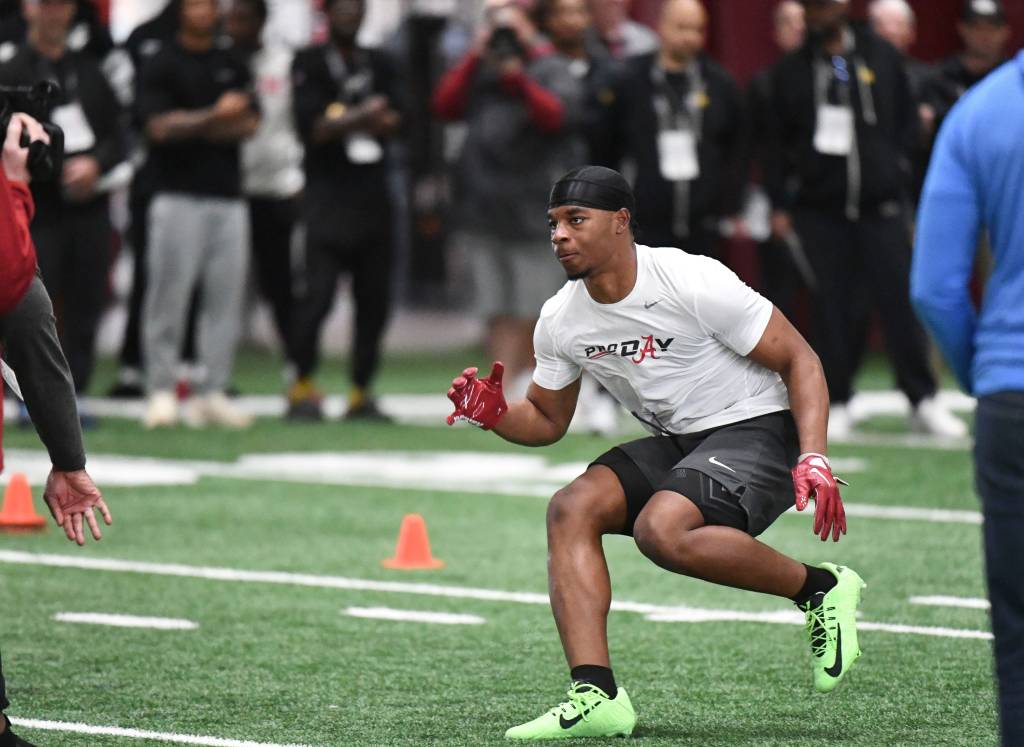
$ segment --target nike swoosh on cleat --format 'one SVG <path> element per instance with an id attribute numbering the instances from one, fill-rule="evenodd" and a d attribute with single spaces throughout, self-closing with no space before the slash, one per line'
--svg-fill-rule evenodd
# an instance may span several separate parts
<path id="1" fill-rule="evenodd" d="M 836 653 L 835 660 L 832 666 L 826 669 L 825 668 L 825 673 L 832 677 L 837 678 L 841 674 L 842 670 L 841 630 L 842 631 L 841 625 L 837 627 L 836 642 Z"/>
<path id="2" fill-rule="evenodd" d="M 559 716 L 559 723 L 562 729 L 569 729 L 576 725 L 582 718 L 582 714 L 579 714 L 571 719 L 567 719 L 562 715 Z"/>
<path id="3" fill-rule="evenodd" d="M 708 461 L 712 464 L 723 468 L 731 472 L 736 473 L 734 469 L 717 460 L 716 456 L 711 456 Z"/>

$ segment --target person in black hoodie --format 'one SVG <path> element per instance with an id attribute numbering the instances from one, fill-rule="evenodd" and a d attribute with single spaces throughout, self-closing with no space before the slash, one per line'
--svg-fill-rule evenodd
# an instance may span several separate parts
<path id="1" fill-rule="evenodd" d="M 77 9 L 74 0 L 29 0 L 24 5 L 27 28 L 26 40 L 0 68 L 0 83 L 30 85 L 43 80 L 53 81 L 62 89 L 47 115 L 65 131 L 65 159 L 63 173 L 56 182 L 32 184 L 37 210 L 32 232 L 44 283 L 58 308 L 63 343 L 77 392 L 81 394 L 87 388 L 94 366 L 95 335 L 106 302 L 112 243 L 112 231 L 104 177 L 125 160 L 127 154 L 123 128 L 123 110 L 96 57 L 86 51 L 73 51 L 68 44 L 68 34 Z"/>
<path id="2" fill-rule="evenodd" d="M 635 164 L 634 192 L 644 212 L 638 216 L 641 240 L 651 246 L 677 246 L 690 253 L 717 256 L 720 220 L 738 214 L 745 182 L 744 164 L 745 116 L 742 96 L 730 73 L 703 54 L 707 15 L 699 0 L 670 0 L 665 5 L 657 28 L 662 43 L 658 52 L 625 60 L 620 74 L 607 85 L 598 87 L 597 101 L 601 122 L 594 147 L 596 163 L 629 172 L 624 162 Z"/>
<path id="3" fill-rule="evenodd" d="M 865 27 L 849 23 L 849 0 L 802 0 L 807 10 L 808 41 L 779 62 L 773 82 L 766 183 L 773 205 L 772 225 L 775 235 L 788 235 L 794 228 L 815 275 L 814 342 L 827 376 L 831 400 L 830 435 L 847 436 L 853 424 L 847 405 L 853 393 L 857 343 L 852 337 L 860 332 L 861 298 L 867 295 L 881 318 L 888 353 L 894 367 L 898 384 L 912 405 L 911 425 L 917 430 L 944 436 L 964 436 L 966 425 L 938 406 L 935 400 L 936 380 L 929 363 L 926 337 L 915 317 L 909 299 L 910 238 L 904 207 L 910 177 L 909 159 L 918 137 L 917 114 L 902 59 L 896 49 Z"/>

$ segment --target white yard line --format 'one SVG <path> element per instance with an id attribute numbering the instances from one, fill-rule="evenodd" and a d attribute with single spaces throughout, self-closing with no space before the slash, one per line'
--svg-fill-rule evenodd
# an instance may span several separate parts
<path id="1" fill-rule="evenodd" d="M 22 718 L 11 716 L 10 720 L 16 726 L 27 729 L 73 733 L 102 736 L 113 736 L 190 745 L 200 745 L 208 747 L 307 747 L 299 744 L 281 744 L 205 736 L 179 734 L 108 726 L 97 726 L 80 723 Z"/>
<path id="2" fill-rule="evenodd" d="M 0 550 L 0 563 L 57 567 L 252 583 L 262 583 L 348 590 L 411 594 L 548 606 L 549 600 L 546 594 L 420 583 L 379 581 L 344 577 L 269 571 L 250 571 L 227 568 L 139 562 L 115 559 L 30 553 Z M 771 611 L 763 613 L 752 613 L 691 607 L 684 605 L 671 606 L 625 601 L 612 601 L 611 610 L 652 615 L 681 615 L 702 616 L 707 619 L 736 619 L 722 616 L 755 615 L 757 622 L 766 622 L 759 616 L 768 615 L 775 622 L 790 622 L 802 624 L 791 612 Z M 990 634 L 983 631 L 920 627 L 883 623 L 857 623 L 865 628 L 897 633 L 933 635 L 962 638 L 984 638 Z"/>
<path id="3" fill-rule="evenodd" d="M 487 621 L 482 617 L 474 615 L 414 610 L 403 610 L 384 607 L 347 607 L 342 613 L 354 617 L 395 621 L 455 625 L 476 625 L 483 624 Z"/>
<path id="4" fill-rule="evenodd" d="M 988 600 L 983 598 L 970 598 L 951 596 L 935 595 L 933 596 L 914 596 L 909 599 L 911 604 L 935 606 L 941 606 L 963 608 L 989 610 L 990 604 Z"/>
<path id="5" fill-rule="evenodd" d="M 130 628 L 143 628 L 161 630 L 193 630 L 199 628 L 198 624 L 190 620 L 155 617 L 148 617 L 118 614 L 60 612 L 54 615 L 53 619 L 60 622 L 88 624 Z"/>

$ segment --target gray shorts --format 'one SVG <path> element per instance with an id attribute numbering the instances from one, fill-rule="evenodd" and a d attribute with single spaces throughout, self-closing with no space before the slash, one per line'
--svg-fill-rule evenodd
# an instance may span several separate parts
<path id="1" fill-rule="evenodd" d="M 528 320 L 537 319 L 542 306 L 567 280 L 548 242 L 508 242 L 474 233 L 463 232 L 456 237 L 456 245 L 467 261 L 470 270 L 473 288 L 473 309 L 484 318 L 507 317 Z"/>
<path id="2" fill-rule="evenodd" d="M 799 455 L 799 443 L 795 424 L 789 410 L 762 416 L 693 434 L 649 437 L 617 446 L 592 462 L 608 466 L 618 477 L 626 496 L 628 519 L 622 533 L 630 536 L 636 519 L 652 495 L 660 490 L 670 490 L 684 495 L 700 509 L 707 525 L 731 526 L 757 537 L 795 502 L 791 471 Z"/>

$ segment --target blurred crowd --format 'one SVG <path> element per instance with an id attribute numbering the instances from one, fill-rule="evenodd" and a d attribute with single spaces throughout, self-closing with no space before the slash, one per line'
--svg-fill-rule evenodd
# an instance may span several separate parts
<path id="1" fill-rule="evenodd" d="M 234 359 L 253 288 L 269 306 L 280 343 L 289 419 L 321 420 L 324 393 L 316 385 L 322 330 L 343 275 L 349 277 L 354 319 L 347 418 L 387 420 L 372 392 L 383 338 L 395 300 L 458 308 L 486 321 L 489 353 L 505 362 L 512 394 L 524 392 L 532 366 L 532 329 L 541 305 L 566 279 L 550 253 L 545 212 L 549 185 L 572 167 L 591 162 L 620 170 L 635 187 L 638 241 L 732 261 L 736 242 L 757 243 L 757 267 L 744 276 L 802 328 L 823 361 L 832 401 L 831 435 L 847 436 L 859 417 L 850 407 L 855 376 L 877 326 L 916 430 L 947 436 L 965 435 L 965 424 L 939 406 L 928 341 L 909 304 L 908 283 L 915 204 L 936 132 L 958 97 L 1007 58 L 1010 29 L 1000 0 L 967 0 L 956 25 L 963 48 L 935 66 L 911 58 L 916 16 L 906 0 L 872 0 L 867 19 L 853 19 L 848 0 L 783 0 L 775 6 L 771 30 L 780 57 L 744 86 L 706 53 L 708 13 L 699 0 L 664 0 L 652 27 L 631 20 L 626 0 L 308 0 L 309 38 L 297 48 L 288 33 L 270 33 L 268 0 L 171 0 L 117 45 L 93 0 L 25 0 L 0 3 L 0 84 L 54 80 L 62 92 L 49 117 L 65 131 L 66 159 L 60 183 L 32 184 L 38 208 L 32 231 L 77 391 L 86 392 L 93 374 L 98 323 L 110 300 L 110 271 L 117 252 L 131 253 L 133 273 L 115 396 L 145 398 L 144 426 L 247 427 L 252 419 L 230 397 Z M 360 43 L 367 5 L 403 6 L 396 29 L 377 47 Z M 590 386 L 580 407 L 595 431 L 614 430 L 617 414 L 610 398 Z"/>

